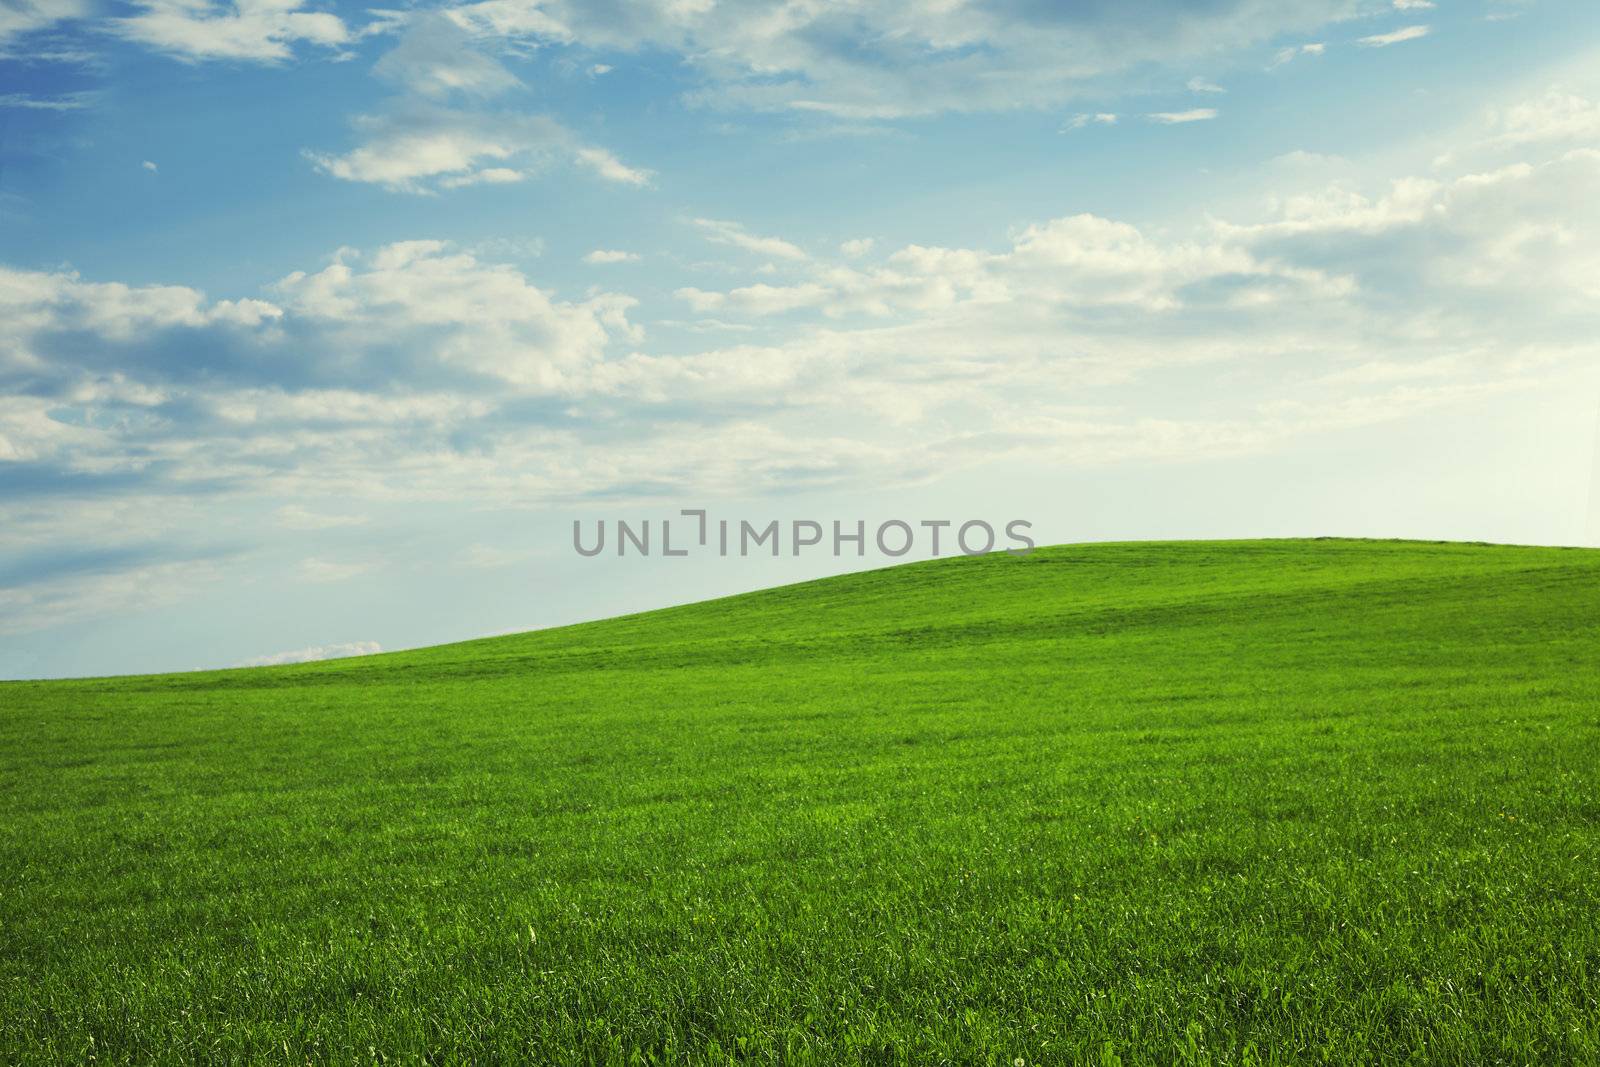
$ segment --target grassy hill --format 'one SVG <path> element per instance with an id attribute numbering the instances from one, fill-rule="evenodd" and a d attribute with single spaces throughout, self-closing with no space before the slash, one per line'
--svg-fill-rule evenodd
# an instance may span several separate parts
<path id="1" fill-rule="evenodd" d="M 1265 1063 L 1408 1059 L 1466 1064 L 1596 1061 L 1600 1045 L 1600 552 L 1420 543 L 1282 541 L 1078 546 L 899 567 L 570 628 L 342 662 L 198 674 L 0 685 L 0 1060 L 295 1062 Z"/>

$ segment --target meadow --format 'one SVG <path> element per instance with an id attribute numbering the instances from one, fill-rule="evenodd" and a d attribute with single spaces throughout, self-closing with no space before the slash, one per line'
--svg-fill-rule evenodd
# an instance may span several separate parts
<path id="1" fill-rule="evenodd" d="M 953 1064 L 1578 1063 L 1600 1059 L 1600 552 L 1478 545 L 1311 540 L 1071 546 L 907 565 L 574 627 L 338 662 L 176 675 L 0 684 L 0 1061 L 11 1063 L 615 1063 Z"/>

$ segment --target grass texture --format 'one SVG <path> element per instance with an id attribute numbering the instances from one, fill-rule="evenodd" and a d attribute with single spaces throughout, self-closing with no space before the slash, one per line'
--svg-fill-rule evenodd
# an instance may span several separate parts
<path id="1" fill-rule="evenodd" d="M 1324 540 L 1074 546 L 897 567 L 569 628 L 340 662 L 224 672 L 0 685 L 0 1062 L 1046 1064 L 1408 1062 L 1479 1064 L 1596 1062 L 1600 1052 L 1600 553 L 1579 550 Z"/>

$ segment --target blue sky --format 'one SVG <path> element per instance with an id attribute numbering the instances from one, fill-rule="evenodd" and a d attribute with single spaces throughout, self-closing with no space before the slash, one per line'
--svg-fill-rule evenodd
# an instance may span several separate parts
<path id="1" fill-rule="evenodd" d="M 1219 0 L 1109 4 L 484 0 L 383 9 L 307 2 L 0 0 L 0 677 L 185 669 L 392 649 L 591 618 L 889 562 L 883 558 L 579 559 L 570 547 L 571 522 L 670 516 L 691 506 L 732 518 L 1031 520 L 1038 541 L 1325 534 L 1594 544 L 1600 278 L 1600 20 L 1578 0 Z"/>

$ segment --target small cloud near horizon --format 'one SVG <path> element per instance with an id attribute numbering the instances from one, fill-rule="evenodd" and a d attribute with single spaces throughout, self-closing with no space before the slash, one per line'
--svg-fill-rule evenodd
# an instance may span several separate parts
<path id="1" fill-rule="evenodd" d="M 1357 43 L 1366 47 L 1386 47 L 1391 45 L 1421 38 L 1426 36 L 1432 31 L 1428 25 L 1413 25 L 1387 33 L 1368 36 L 1359 39 Z"/>
<path id="2" fill-rule="evenodd" d="M 271 666 L 315 662 L 377 654 L 383 651 L 381 645 L 374 641 L 358 641 L 317 646 L 253 657 L 234 665 L 241 668 Z"/>
<path id="3" fill-rule="evenodd" d="M 1114 113 L 1103 112 L 1101 113 L 1081 113 L 1068 120 L 1061 128 L 1062 132 L 1084 128 L 1092 124 L 1110 126 L 1118 123 L 1118 115 Z"/>
<path id="4" fill-rule="evenodd" d="M 1213 108 L 1196 108 L 1178 112 L 1163 112 L 1151 113 L 1146 117 L 1151 121 L 1161 124 L 1183 124 L 1201 121 L 1208 121 L 1217 118 L 1219 114 L 1218 110 Z"/>
<path id="5" fill-rule="evenodd" d="M 1314 42 L 1296 46 L 1291 46 L 1278 50 L 1268 68 L 1270 70 L 1279 67 L 1302 55 L 1321 56 L 1326 52 L 1326 44 L 1322 42 Z"/>

